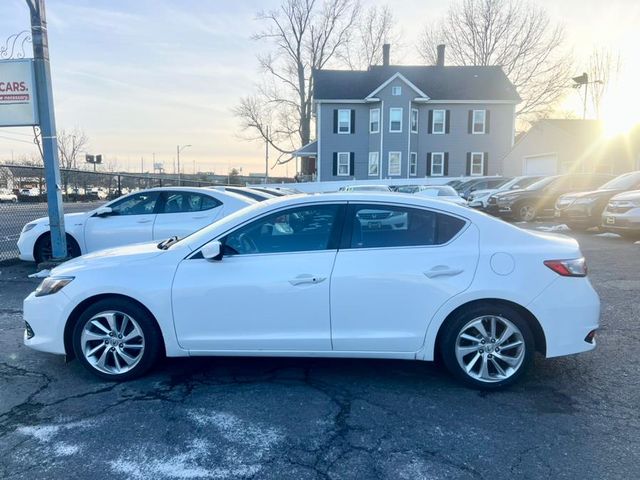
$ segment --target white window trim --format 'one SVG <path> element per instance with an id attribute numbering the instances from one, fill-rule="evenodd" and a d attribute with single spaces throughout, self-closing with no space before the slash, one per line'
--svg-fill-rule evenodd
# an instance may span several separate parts
<path id="1" fill-rule="evenodd" d="M 486 110 L 482 109 L 484 110 L 473 110 L 472 117 L 472 134 L 485 134 L 486 130 Z M 483 117 L 482 126 L 482 131 L 476 131 L 475 127 L 476 123 L 475 120 L 476 112 L 482 112 Z"/>
<path id="2" fill-rule="evenodd" d="M 368 176 L 372 176 L 376 177 L 379 175 L 380 171 L 379 152 L 375 151 L 377 152 L 369 152 L 368 167 Z M 371 172 L 372 159 L 376 161 L 372 163 L 375 163 L 377 167 L 377 171 L 374 173 Z"/>
<path id="3" fill-rule="evenodd" d="M 351 157 L 350 152 L 337 152 L 337 156 L 336 175 L 339 176 L 350 176 L 350 161 Z M 345 156 L 346 155 L 347 160 L 346 164 L 347 168 L 347 172 L 345 173 L 340 173 L 341 157 L 341 156 Z"/>
<path id="4" fill-rule="evenodd" d="M 337 133 L 340 134 L 351 134 L 351 109 L 338 109 L 337 129 Z M 341 131 L 340 128 L 340 118 L 341 112 L 348 112 L 348 131 Z"/>
<path id="5" fill-rule="evenodd" d="M 411 133 L 418 133 L 419 112 L 418 109 L 412 108 L 411 111 L 410 123 L 411 127 Z M 415 125 L 415 129 L 412 121 L 414 113 L 415 113 L 415 118 L 416 120 Z"/>
<path id="6" fill-rule="evenodd" d="M 401 96 L 402 94 L 402 86 L 401 86 L 395 85 L 397 86 L 392 86 L 391 90 L 392 96 Z M 399 93 L 394 93 L 397 91 Z"/>
<path id="7" fill-rule="evenodd" d="M 402 156 L 402 152 L 400 151 L 390 151 L 388 154 L 388 176 L 391 177 L 401 176 Z M 398 163 L 399 170 L 398 173 L 392 173 L 391 170 L 391 159 L 392 155 L 396 155 L 397 154 L 399 160 Z"/>
<path id="8" fill-rule="evenodd" d="M 431 156 L 430 175 L 431 176 L 437 177 L 444 176 L 444 172 L 445 154 L 444 152 L 431 152 Z M 434 156 L 440 156 L 441 160 L 442 160 L 440 173 L 435 173 L 434 168 Z"/>
<path id="9" fill-rule="evenodd" d="M 380 114 L 380 108 L 376 108 L 374 109 L 370 109 L 369 114 L 370 112 L 369 121 L 369 133 L 374 134 L 376 134 L 380 132 L 381 117 Z M 372 126 L 373 120 L 372 121 L 373 113 L 377 112 L 378 119 L 377 122 L 378 125 L 376 130 L 372 130 Z"/>
<path id="10" fill-rule="evenodd" d="M 417 176 L 418 165 L 417 162 L 417 152 L 411 152 L 410 154 L 409 171 L 409 175 L 412 176 Z"/>
<path id="11" fill-rule="evenodd" d="M 441 109 L 440 109 L 433 110 L 432 124 L 431 127 L 432 134 L 445 134 L 446 132 L 446 117 L 447 113 L 446 110 Z M 436 112 L 442 112 L 443 116 L 442 129 L 442 131 L 436 131 L 435 124 L 436 126 Z"/>
<path id="12" fill-rule="evenodd" d="M 401 107 L 393 107 L 389 109 L 389 133 L 402 133 L 403 123 L 403 108 Z M 400 111 L 400 126 L 399 130 L 392 130 L 391 125 L 392 127 L 392 116 L 391 112 L 393 112 L 394 111 Z"/>
<path id="13" fill-rule="evenodd" d="M 470 176 L 483 176 L 484 174 L 484 152 L 471 152 L 470 161 Z M 474 155 L 480 155 L 481 161 L 480 165 L 481 169 L 480 173 L 474 173 Z"/>

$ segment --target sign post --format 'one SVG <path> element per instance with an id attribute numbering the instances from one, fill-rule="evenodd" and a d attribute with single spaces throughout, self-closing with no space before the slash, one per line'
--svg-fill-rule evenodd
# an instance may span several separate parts
<path id="1" fill-rule="evenodd" d="M 58 159 L 58 150 L 49 57 L 47 27 L 44 0 L 26 0 L 30 10 L 31 25 L 34 59 L 34 71 L 37 96 L 37 108 L 43 149 L 49 220 L 51 237 L 52 254 L 53 260 L 61 260 L 67 257 L 67 250 L 61 190 L 61 180 Z"/>

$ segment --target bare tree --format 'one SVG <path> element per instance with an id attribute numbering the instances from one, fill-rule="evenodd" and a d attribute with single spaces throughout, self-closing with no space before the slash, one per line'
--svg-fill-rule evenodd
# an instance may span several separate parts
<path id="1" fill-rule="evenodd" d="M 611 84 L 615 82 L 620 72 L 622 65 L 621 56 L 619 52 L 615 52 L 606 48 L 595 48 L 592 52 L 588 60 L 588 71 L 589 79 L 596 82 L 589 85 L 589 91 L 596 117 L 599 119 L 601 114 L 602 101 Z"/>
<path id="2" fill-rule="evenodd" d="M 72 130 L 68 131 L 63 129 L 57 132 L 57 137 L 59 160 L 61 168 L 70 169 L 78 169 L 78 161 L 81 152 L 85 151 L 88 145 L 88 138 L 86 134 L 83 130 L 76 127 Z M 34 126 L 34 141 L 40 154 L 41 165 L 43 163 L 44 157 L 42 146 L 40 129 Z"/>
<path id="3" fill-rule="evenodd" d="M 248 134 L 248 139 L 266 141 L 279 153 L 278 162 L 288 161 L 295 149 L 308 143 L 311 138 L 313 78 L 312 73 L 314 69 L 323 69 L 331 62 L 339 59 L 351 38 L 360 8 L 358 0 L 284 0 L 278 9 L 259 13 L 258 19 L 266 24 L 265 29 L 253 36 L 254 40 L 268 43 L 274 47 L 271 53 L 257 56 L 265 78 L 258 87 L 256 94 L 242 98 L 234 113 L 241 121 L 243 130 Z"/>
<path id="4" fill-rule="evenodd" d="M 512 0 L 463 0 L 452 5 L 443 19 L 433 26 L 425 28 L 418 45 L 419 53 L 427 63 L 435 63 L 436 46 L 441 43 L 446 44 L 448 61 L 456 65 L 499 65 L 517 89 L 523 100 L 516 109 L 522 120 L 532 120 L 547 115 L 567 90 L 571 69 L 571 56 L 563 50 L 564 31 L 562 26 L 552 24 L 546 12 L 541 8 L 529 3 Z"/>

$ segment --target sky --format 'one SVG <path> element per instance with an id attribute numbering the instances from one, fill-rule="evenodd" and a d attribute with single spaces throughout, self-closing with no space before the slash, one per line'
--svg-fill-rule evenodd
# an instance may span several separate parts
<path id="1" fill-rule="evenodd" d="M 89 136 L 89 153 L 100 153 L 119 169 L 134 171 L 150 170 L 153 157 L 171 173 L 177 145 L 191 144 L 180 154 L 184 172 L 213 171 L 224 174 L 231 168 L 242 168 L 244 173 L 264 171 L 264 144 L 245 141 L 232 110 L 242 96 L 252 92 L 260 74 L 255 54 L 267 50 L 267 45 L 250 40 L 251 35 L 261 28 L 255 16 L 259 10 L 278 7 L 279 0 L 47 0 L 52 75 L 58 129 L 82 128 Z M 584 71 L 580 64 L 594 47 L 605 47 L 620 51 L 623 61 L 623 70 L 605 111 L 605 119 L 622 129 L 631 117 L 639 120 L 640 90 L 636 86 L 640 78 L 640 2 L 636 0 L 536 0 L 536 4 L 545 8 L 553 21 L 563 24 L 566 30 L 566 44 L 577 58 L 576 75 Z M 404 48 L 392 48 L 392 59 L 406 64 L 417 63 L 416 39 L 425 24 L 436 21 L 446 10 L 450 3 L 440 0 L 362 0 L 363 6 L 389 4 L 394 12 Z M 24 0 L 0 0 L 0 45 L 10 35 L 29 28 L 28 9 Z M 0 162 L 35 152 L 29 136 L 30 128 L 0 128 Z M 581 100 L 577 91 L 570 89 L 560 108 L 581 114 Z M 291 164 L 271 170 L 270 175 L 293 175 L 295 166 Z"/>

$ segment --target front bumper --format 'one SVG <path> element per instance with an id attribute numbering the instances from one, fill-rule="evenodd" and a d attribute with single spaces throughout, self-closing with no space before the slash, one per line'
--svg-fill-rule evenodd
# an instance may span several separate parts
<path id="1" fill-rule="evenodd" d="M 62 290 L 54 294 L 38 297 L 32 292 L 23 302 L 24 319 L 32 329 L 33 335 L 31 339 L 25 330 L 24 345 L 37 350 L 57 354 L 65 354 L 64 337 L 64 328 L 70 312 L 70 300 Z"/>
<path id="2" fill-rule="evenodd" d="M 555 219 L 567 224 L 582 227 L 594 227 L 600 224 L 600 212 L 592 212 L 591 209 L 586 206 L 574 206 L 576 205 L 561 209 L 555 208 L 554 217 Z"/>
<path id="3" fill-rule="evenodd" d="M 636 232 L 640 233 L 640 207 L 636 207 L 623 213 L 616 213 L 605 210 L 602 215 L 602 221 L 601 225 L 605 229 L 613 232 L 618 231 Z"/>

